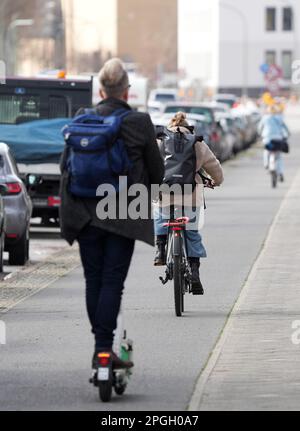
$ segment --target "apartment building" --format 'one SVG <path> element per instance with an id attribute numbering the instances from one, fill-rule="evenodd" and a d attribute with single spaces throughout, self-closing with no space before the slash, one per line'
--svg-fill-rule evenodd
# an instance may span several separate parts
<path id="1" fill-rule="evenodd" d="M 282 71 L 281 88 L 286 89 L 291 88 L 292 64 L 293 60 L 299 58 L 300 28 L 300 2 L 296 0 L 209 0 L 189 0 L 189 9 L 186 1 L 180 0 L 179 5 L 179 67 L 185 70 L 188 76 L 199 80 L 209 93 L 217 91 L 240 93 L 246 92 L 251 95 L 258 95 L 265 87 L 265 77 L 261 67 L 265 64 L 276 64 Z M 185 49 L 180 48 L 184 45 Z"/>

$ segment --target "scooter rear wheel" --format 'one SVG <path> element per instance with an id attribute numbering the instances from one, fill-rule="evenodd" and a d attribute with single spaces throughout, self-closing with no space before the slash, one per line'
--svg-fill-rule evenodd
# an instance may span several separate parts
<path id="1" fill-rule="evenodd" d="M 111 399 L 112 395 L 113 381 L 113 377 L 112 364 L 110 364 L 109 369 L 109 371 L 108 380 L 102 380 L 98 381 L 99 397 L 102 402 L 109 402 Z"/>

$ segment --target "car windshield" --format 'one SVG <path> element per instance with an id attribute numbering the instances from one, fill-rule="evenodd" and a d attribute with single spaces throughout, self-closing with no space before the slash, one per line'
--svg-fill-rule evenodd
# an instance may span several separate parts
<path id="1" fill-rule="evenodd" d="M 224 104 L 230 107 L 230 108 L 233 107 L 233 106 L 235 102 L 235 100 L 231 99 L 217 99 L 216 102 Z"/>
<path id="2" fill-rule="evenodd" d="M 226 118 L 228 126 L 231 127 L 235 126 L 234 125 L 233 119 L 229 118 Z"/>
<path id="3" fill-rule="evenodd" d="M 193 114 L 202 115 L 207 123 L 212 123 L 214 120 L 212 112 L 210 108 L 203 107 L 197 106 L 187 106 L 174 105 L 170 106 L 166 106 L 165 113 L 175 113 L 179 111 L 182 111 L 188 114 Z"/>
<path id="4" fill-rule="evenodd" d="M 155 101 L 160 102 L 166 102 L 175 101 L 175 95 L 171 94 L 156 94 L 155 97 Z"/>

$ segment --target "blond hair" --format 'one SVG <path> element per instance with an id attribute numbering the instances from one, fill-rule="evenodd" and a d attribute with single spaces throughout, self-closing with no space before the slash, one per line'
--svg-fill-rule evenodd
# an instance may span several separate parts
<path id="1" fill-rule="evenodd" d="M 169 127 L 189 127 L 189 124 L 187 120 L 186 119 L 186 114 L 183 112 L 180 111 L 175 114 L 175 115 L 171 120 L 169 124 Z"/>
<path id="2" fill-rule="evenodd" d="M 122 96 L 123 92 L 129 87 L 129 81 L 128 74 L 122 62 L 119 58 L 112 58 L 106 62 L 102 68 L 99 73 L 99 81 L 101 90 L 103 90 L 108 97 L 118 97 Z"/>

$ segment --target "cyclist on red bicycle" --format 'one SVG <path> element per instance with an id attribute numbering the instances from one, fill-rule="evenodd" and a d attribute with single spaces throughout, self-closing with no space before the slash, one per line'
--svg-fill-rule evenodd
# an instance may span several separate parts
<path id="1" fill-rule="evenodd" d="M 198 171 L 205 171 L 211 178 L 211 184 L 214 186 L 220 186 L 223 181 L 223 171 L 219 161 L 201 138 L 197 139 L 192 126 L 190 126 L 186 118 L 186 114 L 182 112 L 178 112 L 171 120 L 167 130 L 172 134 L 178 133 L 183 134 L 187 139 L 187 143 L 194 139 L 193 144 L 191 147 L 195 155 L 194 172 L 189 180 L 195 182 L 195 187 L 190 199 L 191 203 L 190 207 L 184 207 L 185 216 L 189 216 L 191 208 L 199 207 L 200 203 L 197 200 L 197 187 L 203 187 L 203 180 Z M 187 246 L 187 252 L 191 268 L 192 278 L 192 293 L 195 295 L 201 295 L 204 293 L 199 273 L 200 263 L 200 258 L 206 258 L 207 254 L 202 242 L 202 238 L 198 230 L 186 230 Z M 164 211 L 161 201 L 154 209 L 154 214 L 156 241 L 157 248 L 154 263 L 155 266 L 161 266 L 166 264 L 166 255 L 167 227 L 163 225 L 168 221 L 168 217 Z M 160 147 L 161 153 L 165 161 L 165 180 L 168 175 L 168 160 L 170 160 L 170 155 L 166 157 L 162 144 L 163 140 L 158 141 Z M 175 195 L 172 203 L 176 206 L 177 204 Z M 181 196 L 179 205 L 183 205 Z M 208 179 L 208 184 L 204 184 L 210 186 Z"/>

